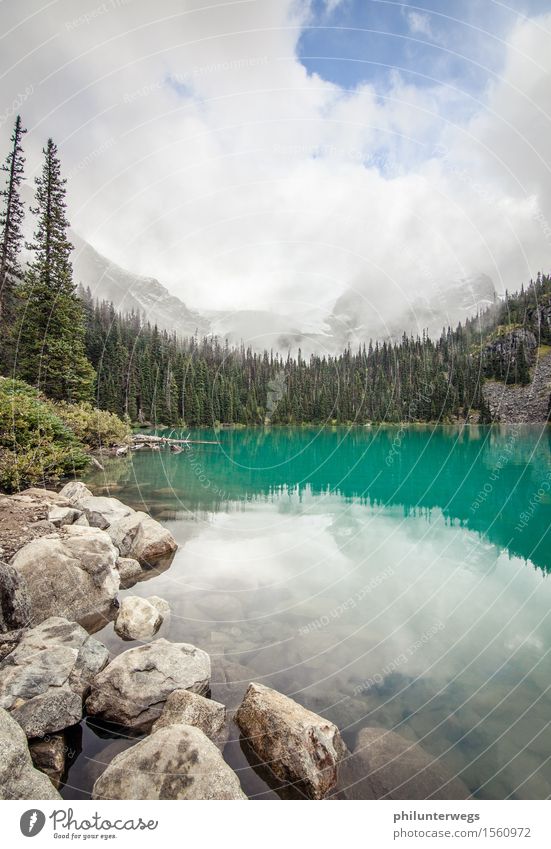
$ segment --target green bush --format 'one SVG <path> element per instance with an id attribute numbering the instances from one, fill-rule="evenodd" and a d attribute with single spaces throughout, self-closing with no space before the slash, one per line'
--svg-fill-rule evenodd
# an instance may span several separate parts
<path id="1" fill-rule="evenodd" d="M 81 442 L 88 447 L 95 448 L 103 446 L 108 447 L 130 441 L 130 427 L 115 414 L 97 409 L 88 403 L 69 404 L 65 402 L 55 403 L 55 410 L 59 416 Z"/>
<path id="2" fill-rule="evenodd" d="M 53 481 L 82 469 L 89 461 L 79 440 L 55 410 L 54 405 L 33 388 L 21 381 L 4 378 L 0 378 L 0 487 L 10 492 L 29 485 Z"/>

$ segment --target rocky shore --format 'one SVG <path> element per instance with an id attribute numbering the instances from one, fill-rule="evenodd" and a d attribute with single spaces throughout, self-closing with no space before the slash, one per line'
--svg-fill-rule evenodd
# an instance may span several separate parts
<path id="1" fill-rule="evenodd" d="M 145 513 L 134 510 L 115 498 L 95 496 L 82 482 L 73 481 L 58 492 L 33 488 L 0 501 L 0 799 L 56 799 L 65 773 L 70 734 L 86 716 L 139 739 L 123 751 L 115 751 L 93 784 L 92 799 L 247 799 L 238 776 L 224 759 L 231 716 L 240 730 L 242 747 L 249 759 L 283 795 L 312 799 L 333 798 L 469 798 L 469 789 L 416 744 L 382 728 L 362 728 L 352 751 L 347 748 L 336 725 L 275 690 L 252 681 L 245 683 L 240 703 L 230 709 L 210 697 L 211 657 L 198 646 L 154 637 L 170 612 L 168 603 L 159 597 L 117 596 L 173 557 L 178 545 L 168 530 Z M 107 648 L 91 634 L 110 619 L 120 640 L 139 640 L 141 644 L 111 657 Z"/>

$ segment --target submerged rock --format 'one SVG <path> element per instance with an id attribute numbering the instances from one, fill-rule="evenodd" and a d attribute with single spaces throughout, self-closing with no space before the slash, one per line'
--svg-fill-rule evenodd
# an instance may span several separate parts
<path id="1" fill-rule="evenodd" d="M 0 799 L 6 800 L 10 799 L 55 800 L 62 799 L 48 777 L 43 773 L 34 768 L 24 732 L 6 710 L 0 708 Z"/>
<path id="2" fill-rule="evenodd" d="M 72 619 L 80 619 L 95 612 L 103 611 L 111 604 L 119 589 L 119 574 L 116 568 L 117 552 L 108 535 L 99 529 L 71 525 L 61 529 L 58 533 L 29 542 L 18 551 L 12 561 L 12 565 L 26 580 L 31 606 L 31 623 L 36 624 L 52 616 L 62 616 Z"/>
<path id="3" fill-rule="evenodd" d="M 246 799 L 236 774 L 224 761 L 218 749 L 200 729 L 189 725 L 180 724 L 162 728 L 130 748 L 115 756 L 99 779 L 94 783 L 92 799 L 155 799 L 170 800 L 183 799 L 206 800 L 231 800 Z"/>
<path id="4" fill-rule="evenodd" d="M 216 738 L 224 728 L 226 717 L 226 707 L 220 703 L 186 690 L 175 690 L 168 696 L 161 715 L 152 728 L 152 732 L 168 726 L 179 724 L 191 725 L 198 728 L 210 738 Z"/>
<path id="5" fill-rule="evenodd" d="M 54 734 L 41 738 L 37 738 L 29 741 L 29 748 L 32 760 L 35 767 L 48 776 L 55 788 L 59 788 L 65 769 L 67 746 L 64 734 Z"/>
<path id="6" fill-rule="evenodd" d="M 395 733 L 382 728 L 363 728 L 360 732 L 352 755 L 343 762 L 340 773 L 340 788 L 345 797 L 351 799 L 380 799 L 409 800 L 432 799 L 466 799 L 470 797 L 470 792 L 462 780 L 450 773 L 442 763 L 419 746 Z"/>
<path id="7" fill-rule="evenodd" d="M 148 639 L 154 636 L 159 629 L 163 621 L 163 617 L 157 608 L 149 600 L 136 596 L 127 596 L 122 599 L 114 627 L 117 634 L 124 640 Z"/>
<path id="8" fill-rule="evenodd" d="M 296 784 L 301 791 L 311 798 L 321 799 L 337 784 L 337 769 L 340 760 L 347 751 L 336 726 L 282 694 L 263 685 L 251 683 L 237 712 L 235 719 L 253 750 L 268 766 L 271 772 L 280 779 Z"/>
<path id="9" fill-rule="evenodd" d="M 108 650 L 77 624 L 58 617 L 52 617 L 36 627 L 25 632 L 17 646 L 0 664 L 0 707 L 7 709 L 23 729 L 29 738 L 40 737 L 57 732 L 80 721 L 82 717 L 83 698 L 87 694 L 91 679 L 108 663 Z"/>
<path id="10" fill-rule="evenodd" d="M 86 703 L 88 713 L 137 731 L 147 731 L 159 716 L 170 693 L 176 689 L 184 689 L 203 694 L 208 691 L 211 671 L 209 655 L 189 643 L 173 643 L 161 638 L 152 643 L 127 650 L 115 658 L 93 681 L 91 693 Z"/>

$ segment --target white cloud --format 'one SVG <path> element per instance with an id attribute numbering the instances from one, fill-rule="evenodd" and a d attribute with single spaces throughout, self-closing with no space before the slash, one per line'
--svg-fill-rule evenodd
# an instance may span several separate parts
<path id="1" fill-rule="evenodd" d="M 425 13 L 421 13 L 416 11 L 407 11 L 407 18 L 410 31 L 414 34 L 421 34 L 431 38 L 433 37 L 432 29 L 429 15 Z"/>
<path id="2" fill-rule="evenodd" d="M 156 276 L 191 305 L 203 308 L 262 307 L 297 314 L 332 303 L 352 285 L 373 311 L 390 321 L 399 300 L 425 294 L 437 285 L 479 272 L 489 273 L 499 286 L 513 288 L 546 264 L 550 246 L 537 212 L 551 220 L 548 152 L 550 60 L 543 30 L 532 22 L 521 23 L 512 34 L 504 74 L 488 90 L 488 101 L 467 124 L 452 123 L 470 98 L 442 84 L 418 89 L 395 76 L 384 95 L 367 84 L 350 93 L 307 72 L 296 57 L 296 44 L 309 11 L 306 3 L 280 2 L 199 3 L 183 12 L 179 0 L 88 3 L 63 0 L 42 12 L 35 0 L 26 5 L 25 16 L 37 13 L 17 29 L 17 39 L 6 38 L 1 61 L 0 116 L 26 84 L 34 88 L 21 109 L 28 127 L 29 168 L 37 167 L 41 142 L 51 133 L 59 143 L 66 172 L 71 174 L 71 217 L 76 228 L 103 252 L 129 268 Z M 24 15 L 15 3 L 3 12 L 6 28 Z M 6 147 L 9 121 L 2 128 Z"/>

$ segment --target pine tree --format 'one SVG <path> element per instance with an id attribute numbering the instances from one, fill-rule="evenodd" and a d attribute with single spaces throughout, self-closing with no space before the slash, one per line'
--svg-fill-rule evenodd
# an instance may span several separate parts
<path id="1" fill-rule="evenodd" d="M 11 329 L 14 313 L 16 280 L 22 276 L 19 261 L 19 254 L 23 237 L 21 227 L 24 216 L 24 208 L 19 193 L 20 185 L 24 178 L 24 157 L 21 143 L 23 134 L 27 131 L 23 128 L 20 116 L 17 116 L 11 139 L 11 149 L 1 169 L 5 175 L 5 187 L 0 191 L 0 195 L 3 199 L 3 208 L 0 218 L 0 331 L 2 338 L 2 350 L 6 351 L 6 331 Z M 4 357 L 3 366 L 7 365 Z"/>
<path id="2" fill-rule="evenodd" d="M 16 369 L 19 377 L 36 386 L 52 399 L 72 401 L 91 399 L 95 373 L 85 354 L 85 330 L 83 305 L 76 294 L 70 259 L 72 247 L 67 235 L 69 224 L 66 215 L 66 182 L 61 176 L 60 164 L 55 144 L 50 138 L 44 151 L 45 158 L 41 175 L 36 178 L 36 208 L 31 210 L 38 219 L 33 243 L 27 246 L 36 256 L 25 276 L 19 313 Z"/>

